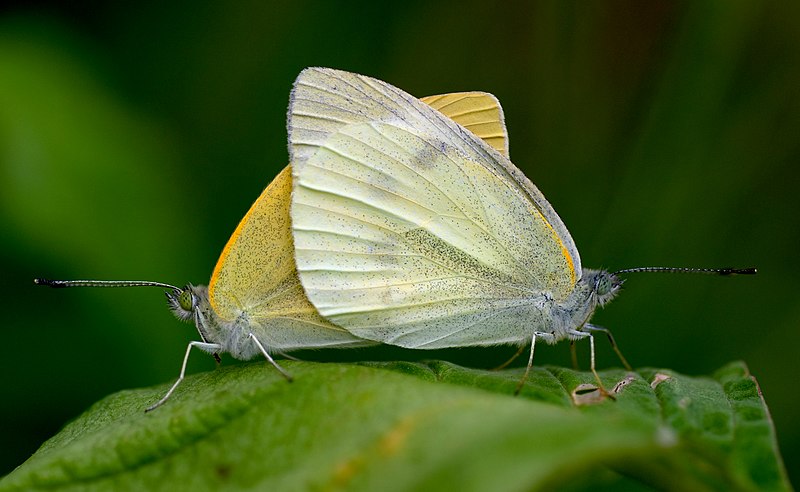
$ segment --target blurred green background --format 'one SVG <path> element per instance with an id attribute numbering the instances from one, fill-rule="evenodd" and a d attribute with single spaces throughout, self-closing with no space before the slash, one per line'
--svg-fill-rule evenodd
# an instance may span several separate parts
<path id="1" fill-rule="evenodd" d="M 21 463 L 47 438 L 99 398 L 117 390 L 173 381 L 187 342 L 198 338 L 195 329 L 172 318 L 159 289 L 49 289 L 33 286 L 32 278 L 152 279 L 175 284 L 205 283 L 227 238 L 260 191 L 287 162 L 285 115 L 291 82 L 305 66 L 328 66 L 375 76 L 419 96 L 463 90 L 494 92 L 505 108 L 512 160 L 536 182 L 570 229 L 586 267 L 683 266 L 758 266 L 758 276 L 729 278 L 676 275 L 631 275 L 621 296 L 594 319 L 612 330 L 633 366 L 662 366 L 689 374 L 707 374 L 732 359 L 744 359 L 761 384 L 793 482 L 800 480 L 800 419 L 796 419 L 800 304 L 797 300 L 800 200 L 798 196 L 800 145 L 800 2 L 709 2 L 465 2 L 407 1 L 391 7 L 380 2 L 140 2 L 128 8 L 109 3 L 25 2 L 0 14 L 0 249 L 3 261 L 4 403 L 0 409 L 0 475 Z M 514 352 L 513 347 L 425 352 L 380 349 L 302 354 L 318 361 L 436 357 L 482 368 L 498 364 Z M 569 364 L 569 349 L 566 344 L 537 351 L 536 364 Z M 597 344 L 600 368 L 619 365 L 606 343 Z M 198 353 L 190 361 L 190 371 L 213 370 L 214 360 Z"/>

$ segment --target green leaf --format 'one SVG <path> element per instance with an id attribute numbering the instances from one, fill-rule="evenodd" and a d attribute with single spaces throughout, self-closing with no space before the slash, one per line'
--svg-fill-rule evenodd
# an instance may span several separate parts
<path id="1" fill-rule="evenodd" d="M 532 490 L 561 488 L 580 489 L 647 485 L 668 490 L 790 490 L 777 448 L 771 420 L 756 383 L 742 363 L 731 363 L 709 378 L 688 377 L 665 370 L 643 369 L 634 374 L 612 369 L 601 373 L 605 385 L 615 389 L 616 400 L 597 398 L 594 403 L 577 405 L 574 393 L 579 384 L 592 384 L 593 375 L 560 368 L 535 368 L 519 397 L 512 396 L 520 370 L 496 372 L 463 368 L 444 362 L 339 364 L 286 361 L 296 381 L 289 385 L 264 362 L 233 366 L 188 377 L 165 405 L 147 414 L 142 410 L 159 399 L 169 386 L 123 391 L 102 400 L 44 444 L 31 458 L 0 482 L 0 490 L 248 490 Z"/>

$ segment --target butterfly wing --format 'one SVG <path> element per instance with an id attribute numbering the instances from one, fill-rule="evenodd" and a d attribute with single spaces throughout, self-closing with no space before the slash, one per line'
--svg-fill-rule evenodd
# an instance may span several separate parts
<path id="1" fill-rule="evenodd" d="M 209 299 L 216 313 L 224 320 L 234 320 L 245 312 L 262 340 L 266 340 L 269 347 L 284 350 L 299 348 L 327 346 L 352 346 L 366 344 L 343 329 L 333 325 L 320 316 L 309 302 L 299 282 L 294 261 L 288 211 L 291 191 L 291 173 L 287 166 L 263 192 L 242 220 L 224 249 L 215 267 L 209 287 Z M 492 94 L 471 92 L 433 96 L 427 99 L 441 112 L 502 147 L 506 141 L 502 110 Z"/>
<path id="2" fill-rule="evenodd" d="M 506 157 L 510 156 L 507 132 L 502 108 L 496 97 L 489 93 L 473 91 L 423 97 L 419 100 L 440 112 L 477 136 Z"/>
<path id="3" fill-rule="evenodd" d="M 361 337 L 408 347 L 428 348 L 519 342 L 531 328 L 520 319 L 535 323 L 545 291 L 565 297 L 574 285 L 574 273 L 567 250 L 555 231 L 530 200 L 520 199 L 517 184 L 468 157 L 453 144 L 454 137 L 444 140 L 422 134 L 398 119 L 391 123 L 375 122 L 344 125 L 326 139 L 304 164 L 294 186 L 292 217 L 298 271 L 309 298 L 323 316 Z"/>
<path id="4" fill-rule="evenodd" d="M 274 350 L 289 350 L 301 348 L 362 345 L 367 343 L 322 318 L 307 299 L 297 276 L 290 224 L 289 209 L 292 185 L 291 170 L 287 166 L 261 194 L 241 221 L 225 247 L 213 272 L 209 286 L 209 299 L 213 309 L 222 320 L 230 322 L 245 316 L 249 319 L 251 329 L 261 341 Z"/>
<path id="5" fill-rule="evenodd" d="M 289 146 L 295 177 L 303 173 L 304 164 L 330 136 L 349 124 L 377 121 L 404 123 L 422 135 L 449 143 L 469 159 L 485 166 L 501 179 L 511 182 L 519 199 L 530 201 L 553 229 L 569 255 L 575 275 L 580 279 L 581 273 L 580 256 L 569 232 L 555 211 L 536 187 L 514 164 L 461 125 L 407 93 L 385 82 L 365 76 L 327 68 L 311 67 L 302 71 L 296 81 L 292 92 L 288 117 Z"/>

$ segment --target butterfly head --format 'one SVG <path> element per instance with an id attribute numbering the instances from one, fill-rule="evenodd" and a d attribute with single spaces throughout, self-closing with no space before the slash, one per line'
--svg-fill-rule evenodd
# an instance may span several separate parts
<path id="1" fill-rule="evenodd" d="M 188 285 L 181 289 L 176 288 L 171 291 L 166 292 L 166 295 L 170 309 L 177 318 L 184 321 L 193 321 L 195 324 L 203 340 L 207 342 L 211 342 L 220 337 L 214 336 L 214 317 L 208 299 L 208 290 L 206 286 L 200 286 Z"/>
<path id="2" fill-rule="evenodd" d="M 192 319 L 199 303 L 199 299 L 195 291 L 196 287 L 188 285 L 183 288 L 165 292 L 170 309 L 177 318 L 183 321 L 188 321 Z"/>
<path id="3" fill-rule="evenodd" d="M 600 269 L 595 271 L 591 271 L 592 295 L 595 299 L 596 303 L 602 306 L 611 301 L 617 294 L 621 288 L 623 281 L 615 274 Z"/>

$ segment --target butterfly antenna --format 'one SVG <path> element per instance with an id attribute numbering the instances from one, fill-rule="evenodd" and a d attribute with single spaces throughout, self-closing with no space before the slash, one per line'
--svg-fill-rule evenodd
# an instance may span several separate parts
<path id="1" fill-rule="evenodd" d="M 39 278 L 35 278 L 34 283 L 38 285 L 43 285 L 55 288 L 84 287 L 110 287 L 114 288 L 125 287 L 155 287 L 171 289 L 174 293 L 167 293 L 167 298 L 172 302 L 173 297 L 183 290 L 173 285 L 153 281 L 97 280 L 54 280 Z M 221 361 L 218 353 L 212 353 L 215 360 L 218 365 Z M 150 410 L 164 402 L 163 400 L 156 405 L 147 409 Z M 202 331 L 200 336 L 206 341 Z M 184 368 L 186 363 L 184 360 Z M 167 396 L 171 393 L 171 389 Z"/>
<path id="2" fill-rule="evenodd" d="M 150 281 L 133 281 L 101 280 L 52 280 L 40 278 L 35 278 L 34 283 L 38 285 L 43 285 L 55 288 L 80 287 L 157 287 L 171 289 L 175 291 L 180 291 L 181 289 L 175 286 L 165 283 Z"/>
<path id="3" fill-rule="evenodd" d="M 691 273 L 726 276 L 739 275 L 753 275 L 757 273 L 757 269 L 753 267 L 749 268 L 710 268 L 694 268 L 672 267 L 639 267 L 635 268 L 625 269 L 614 272 L 613 275 L 643 272 L 668 273 Z"/>

